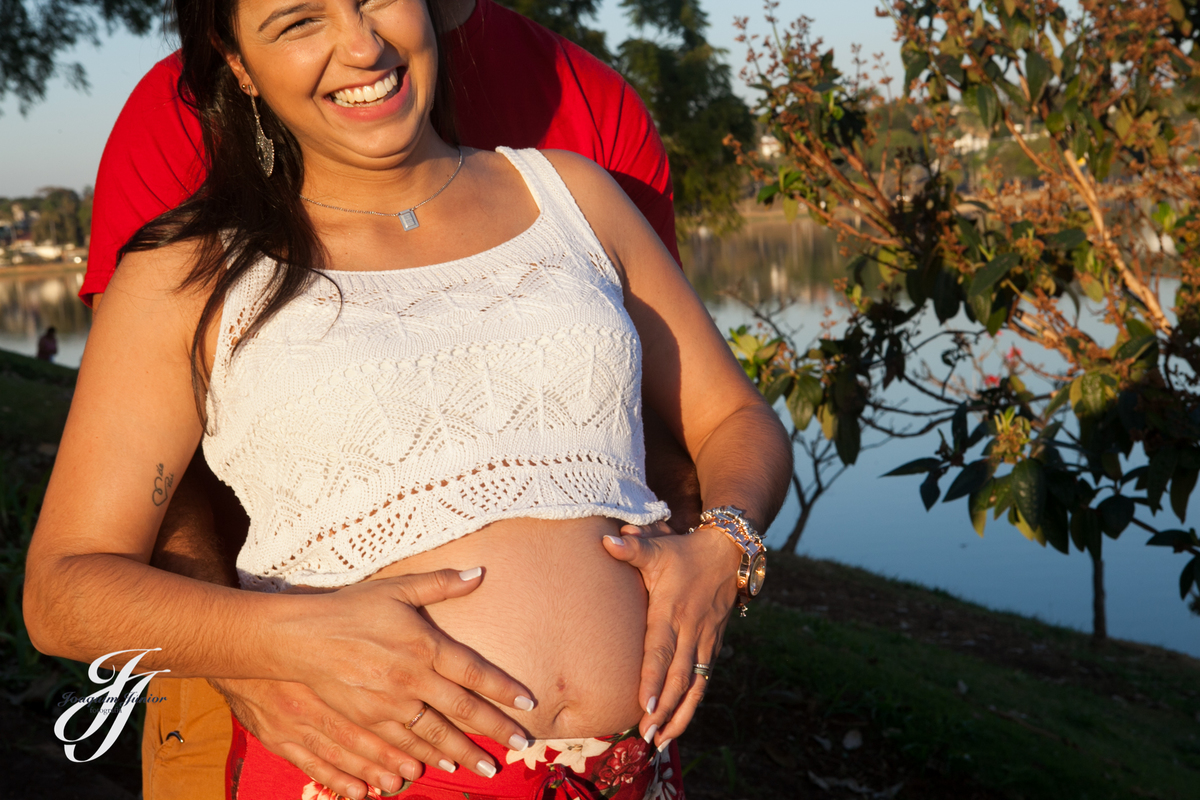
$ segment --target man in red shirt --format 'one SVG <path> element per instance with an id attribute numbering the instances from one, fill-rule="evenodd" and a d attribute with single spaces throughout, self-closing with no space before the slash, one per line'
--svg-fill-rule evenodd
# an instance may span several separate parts
<path id="1" fill-rule="evenodd" d="M 606 168 L 640 208 L 678 262 L 671 186 L 666 152 L 642 101 L 617 73 L 574 44 L 490 0 L 443 0 L 456 27 L 441 37 L 453 69 L 458 132 L 463 145 L 489 149 L 499 146 L 566 149 L 585 155 Z M 157 64 L 138 84 L 119 117 L 102 157 L 96 188 L 88 270 L 79 295 L 89 304 L 98 302 L 115 270 L 119 248 L 146 222 L 185 200 L 204 180 L 203 154 L 199 121 L 176 93 L 181 66 L 176 54 Z M 199 679 L 156 679 L 148 693 L 163 700 L 149 704 L 143 740 L 144 797 L 148 800 L 224 797 L 224 762 L 230 735 L 228 708 L 207 683 Z M 258 690 L 228 696 L 245 724 L 269 747 L 327 785 L 345 785 L 346 775 L 365 778 L 364 763 L 379 760 L 387 745 L 327 706 L 304 687 L 260 681 Z M 239 529 L 237 508 L 197 456 L 180 486 L 162 528 L 152 564 L 197 578 L 236 586 L 231 553 L 240 545 L 227 531 Z M 662 426 L 646 422 L 652 486 L 671 503 L 676 519 L 688 525 L 700 507 L 695 485 L 680 490 L 679 479 L 693 473 L 678 464 L 682 451 Z M 408 770 L 419 769 L 419 762 L 409 761 Z"/>

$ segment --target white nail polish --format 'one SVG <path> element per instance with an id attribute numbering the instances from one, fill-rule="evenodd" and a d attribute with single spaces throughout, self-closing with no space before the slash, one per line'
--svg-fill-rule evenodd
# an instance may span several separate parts
<path id="1" fill-rule="evenodd" d="M 477 567 L 472 569 L 459 572 L 459 578 L 463 581 L 469 581 L 480 576 L 482 573 L 482 567 Z"/>
<path id="2" fill-rule="evenodd" d="M 644 734 L 643 738 L 647 743 L 651 743 L 658 729 L 658 724 L 651 724 Z"/>
<path id="3" fill-rule="evenodd" d="M 609 542 L 618 547 L 624 547 L 625 543 L 621 537 L 617 536 L 609 535 L 604 536 Z"/>
<path id="4" fill-rule="evenodd" d="M 669 746 L 673 739 L 666 739 L 661 743 L 657 749 L 660 754 Z"/>
<path id="5" fill-rule="evenodd" d="M 657 706 L 658 700 L 657 696 L 652 696 L 648 701 L 646 705 L 646 712 L 649 714 L 653 714 Z"/>
<path id="6" fill-rule="evenodd" d="M 531 711 L 535 707 L 535 703 L 530 698 L 523 696 L 518 696 L 514 701 L 513 706 L 520 710 Z"/>
<path id="7" fill-rule="evenodd" d="M 486 777 L 491 778 L 497 774 L 496 766 L 485 760 L 480 760 L 477 765 L 477 770 Z"/>
<path id="8" fill-rule="evenodd" d="M 514 751 L 520 752 L 528 748 L 532 744 L 520 735 L 513 734 L 508 741 L 509 748 Z"/>
<path id="9" fill-rule="evenodd" d="M 457 765 L 450 761 L 442 758 L 438 763 L 439 768 L 448 773 L 453 773 L 457 770 Z"/>

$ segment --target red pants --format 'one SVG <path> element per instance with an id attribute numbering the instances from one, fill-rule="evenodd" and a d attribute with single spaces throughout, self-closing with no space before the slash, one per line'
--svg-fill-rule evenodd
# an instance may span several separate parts
<path id="1" fill-rule="evenodd" d="M 473 741 L 495 759 L 499 773 L 489 780 L 460 767 L 453 775 L 430 767 L 416 782 L 407 782 L 396 795 L 404 800 L 644 800 L 684 800 L 678 752 L 674 741 L 661 755 L 643 741 L 635 727 L 629 731 L 590 739 L 538 740 L 525 751 L 513 752 L 486 738 L 468 734 Z M 269 751 L 234 718 L 232 742 L 226 769 L 228 800 L 337 800 L 339 796 L 309 778 L 300 769 Z M 377 790 L 371 789 L 368 798 L 383 797 Z"/>

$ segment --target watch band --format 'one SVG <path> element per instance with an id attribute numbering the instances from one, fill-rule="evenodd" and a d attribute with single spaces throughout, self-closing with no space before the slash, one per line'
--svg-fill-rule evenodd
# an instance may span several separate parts
<path id="1" fill-rule="evenodd" d="M 710 526 L 718 528 L 742 549 L 742 557 L 737 576 L 738 598 L 738 607 L 741 616 L 746 616 L 746 601 L 757 595 L 765 575 L 765 546 L 761 537 L 745 518 L 743 510 L 733 506 L 723 506 L 703 511 L 700 517 L 701 524 L 688 532 L 690 533 L 700 527 Z"/>

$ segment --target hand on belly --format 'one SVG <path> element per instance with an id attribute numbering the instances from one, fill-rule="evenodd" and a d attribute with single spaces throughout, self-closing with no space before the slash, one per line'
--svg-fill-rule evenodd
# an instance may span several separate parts
<path id="1" fill-rule="evenodd" d="M 609 557 L 600 544 L 601 536 L 618 530 L 618 521 L 595 517 L 579 520 L 553 521 L 522 519 L 500 521 L 455 541 L 384 568 L 370 579 L 452 568 L 484 567 L 484 582 L 471 594 L 426 607 L 425 615 L 448 636 L 468 646 L 533 691 L 537 706 L 531 712 L 504 711 L 536 738 L 565 738 L 603 735 L 632 727 L 642 716 L 637 697 L 646 624 L 647 594 L 638 571 Z"/>

